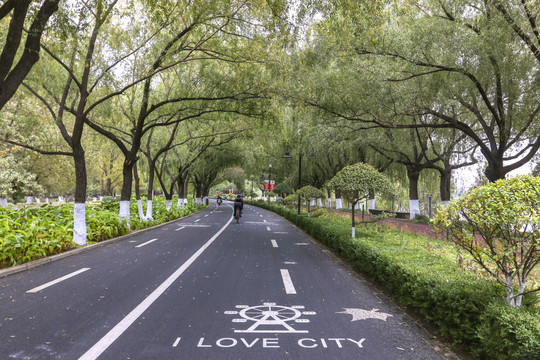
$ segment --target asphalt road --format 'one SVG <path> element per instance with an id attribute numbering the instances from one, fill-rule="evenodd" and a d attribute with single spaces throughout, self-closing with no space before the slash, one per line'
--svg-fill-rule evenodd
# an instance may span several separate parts
<path id="1" fill-rule="evenodd" d="M 0 359 L 298 359 L 415 359 L 443 359 L 423 338 L 423 332 L 381 294 L 316 245 L 300 231 L 278 216 L 262 209 L 246 206 L 239 225 L 232 218 L 232 207 L 225 202 L 219 207 L 214 203 L 206 210 L 188 218 L 128 237 L 120 241 L 0 279 Z"/>

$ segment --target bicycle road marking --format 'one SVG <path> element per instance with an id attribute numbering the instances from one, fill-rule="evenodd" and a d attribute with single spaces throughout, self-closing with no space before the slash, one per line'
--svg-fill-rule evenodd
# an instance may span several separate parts
<path id="1" fill-rule="evenodd" d="M 81 269 L 76 271 L 68 274 L 64 276 L 49 282 L 42 285 L 34 288 L 30 290 L 26 291 L 26 293 L 35 293 L 40 291 L 51 286 L 61 282 L 72 277 L 91 269 L 92 268 L 83 268 Z"/>

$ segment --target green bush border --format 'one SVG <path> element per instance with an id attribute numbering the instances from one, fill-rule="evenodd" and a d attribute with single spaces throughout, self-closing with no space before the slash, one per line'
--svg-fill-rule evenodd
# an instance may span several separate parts
<path id="1" fill-rule="evenodd" d="M 309 217 L 301 215 L 281 206 L 257 202 L 245 202 L 277 213 L 295 224 L 311 236 L 331 249 L 339 256 L 353 265 L 356 270 L 368 276 L 388 288 L 401 304 L 408 307 L 436 326 L 442 335 L 451 342 L 465 345 L 471 353 L 482 359 L 540 360 L 540 311 L 536 308 L 513 309 L 503 304 L 500 300 L 504 295 L 502 287 L 494 283 L 465 272 L 453 263 L 434 258 L 431 266 L 426 259 L 430 257 L 427 252 L 417 255 L 422 257 L 418 262 L 405 260 L 396 253 L 378 245 L 376 239 L 371 239 L 369 234 L 357 233 L 357 239 L 350 238 L 350 226 L 331 221 L 325 217 Z"/>

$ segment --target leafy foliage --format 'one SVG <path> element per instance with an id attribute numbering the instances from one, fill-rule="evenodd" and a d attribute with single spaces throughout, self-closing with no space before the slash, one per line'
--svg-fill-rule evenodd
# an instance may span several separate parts
<path id="1" fill-rule="evenodd" d="M 36 208 L 25 208 L 20 210 L 4 208 L 0 208 L 0 268 L 12 266 L 63 252 L 71 249 L 75 246 L 72 241 L 73 227 L 73 205 L 65 204 L 57 206 L 44 205 Z M 88 236 L 88 241 L 99 242 L 126 234 L 129 230 L 125 223 L 119 220 L 117 208 L 108 205 L 104 207 L 98 206 L 92 207 L 88 206 L 86 213 Z M 168 212 L 165 208 L 165 202 L 164 198 L 157 198 L 162 200 L 155 201 L 155 215 L 153 221 L 142 221 L 137 218 L 131 220 L 131 230 L 137 230 L 185 216 L 203 208 L 204 206 L 187 205 L 182 209 L 174 207 Z"/>
<path id="2" fill-rule="evenodd" d="M 454 201 L 446 209 L 441 209 L 434 220 L 437 225 L 448 229 L 452 240 L 460 247 L 469 252 L 477 263 L 507 289 L 507 302 L 513 306 L 521 306 L 522 294 L 527 291 L 536 291 L 540 289 L 526 289 L 527 277 L 540 261 L 540 178 L 532 176 L 520 176 L 509 180 L 501 180 L 472 190 L 465 196 Z"/>

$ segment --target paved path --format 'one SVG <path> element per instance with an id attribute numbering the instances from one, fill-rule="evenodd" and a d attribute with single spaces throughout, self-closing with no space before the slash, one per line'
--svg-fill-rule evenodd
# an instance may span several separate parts
<path id="1" fill-rule="evenodd" d="M 232 206 L 224 202 L 218 209 L 215 204 L 194 216 L 129 237 L 117 242 L 0 279 L 0 359 L 7 359 L 267 359 L 415 359 L 443 359 L 423 339 L 422 334 L 407 317 L 374 289 L 313 243 L 304 234 L 275 214 L 247 205 L 239 225 L 232 221 Z"/>

